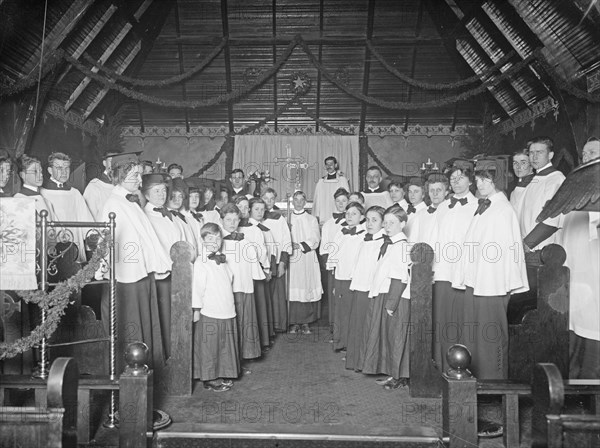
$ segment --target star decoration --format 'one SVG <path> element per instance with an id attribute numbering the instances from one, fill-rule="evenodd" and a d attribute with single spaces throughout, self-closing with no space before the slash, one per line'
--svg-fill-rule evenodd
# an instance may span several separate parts
<path id="1" fill-rule="evenodd" d="M 310 88 L 311 84 L 310 78 L 304 73 L 300 72 L 295 72 L 297 73 L 293 73 L 290 79 L 290 89 L 293 94 L 306 94 Z"/>

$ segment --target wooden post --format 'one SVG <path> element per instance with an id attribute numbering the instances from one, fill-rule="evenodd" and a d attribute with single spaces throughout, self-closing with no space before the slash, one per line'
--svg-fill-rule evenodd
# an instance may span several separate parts
<path id="1" fill-rule="evenodd" d="M 447 357 L 450 368 L 443 374 L 442 403 L 443 435 L 450 438 L 449 448 L 471 448 L 478 445 L 477 424 L 477 381 L 468 369 L 471 362 L 471 355 L 467 348 L 463 345 L 456 344 L 449 349 Z"/>
<path id="2" fill-rule="evenodd" d="M 77 430 L 78 404 L 77 395 L 79 376 L 79 371 L 76 362 L 73 358 L 60 357 L 55 360 L 50 368 L 47 385 L 47 409 L 58 408 L 64 408 L 62 424 L 62 446 L 77 446 Z"/>
<path id="3" fill-rule="evenodd" d="M 569 269 L 563 266 L 566 259 L 566 253 L 562 247 L 553 243 L 543 248 L 541 255 L 543 265 L 538 268 L 538 290 L 537 309 L 528 311 L 519 325 L 509 325 L 509 379 L 529 383 L 535 363 L 555 363 L 564 378 L 568 378 L 569 364 L 569 333 L 568 329 L 569 293 Z"/>
<path id="4" fill-rule="evenodd" d="M 153 372 L 149 370 L 146 364 L 148 357 L 148 348 L 146 344 L 139 342 L 128 345 L 125 357 L 128 365 L 119 380 L 119 447 L 124 448 L 148 448 L 147 438 L 152 435 L 153 423 Z"/>
<path id="5" fill-rule="evenodd" d="M 413 263 L 411 271 L 410 299 L 410 325 L 409 329 L 410 349 L 410 397 L 440 397 L 441 393 L 442 383 L 439 372 L 433 364 L 432 343 L 433 330 L 432 313 L 432 265 L 434 254 L 433 249 L 425 243 L 417 243 L 411 250 L 411 259 Z"/>
<path id="6" fill-rule="evenodd" d="M 192 322 L 193 318 L 192 307 L 192 293 L 193 265 L 194 259 L 192 247 L 187 242 L 177 242 L 172 246 L 170 255 L 173 261 L 171 280 L 171 353 L 161 376 L 160 382 L 157 386 L 162 394 L 177 396 L 188 396 L 192 394 L 193 378 L 193 341 Z"/>

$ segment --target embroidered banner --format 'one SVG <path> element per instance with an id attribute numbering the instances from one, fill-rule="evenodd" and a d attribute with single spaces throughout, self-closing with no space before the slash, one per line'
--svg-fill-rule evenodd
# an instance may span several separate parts
<path id="1" fill-rule="evenodd" d="M 0 290 L 32 290 L 37 289 L 36 272 L 36 217 L 35 198 L 0 198 Z"/>

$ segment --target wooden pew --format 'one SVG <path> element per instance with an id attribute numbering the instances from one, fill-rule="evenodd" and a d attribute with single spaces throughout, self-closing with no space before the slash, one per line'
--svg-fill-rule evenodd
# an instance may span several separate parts
<path id="1" fill-rule="evenodd" d="M 47 398 L 44 406 L 24 407 L 1 406 L 0 411 L 0 447 L 19 446 L 31 448 L 40 447 L 48 448 L 77 447 L 76 427 L 77 423 L 77 390 L 79 373 L 75 361 L 71 358 L 57 358 L 53 363 L 50 369 L 47 384 Z"/>
<path id="2" fill-rule="evenodd" d="M 471 356 L 466 347 L 458 344 L 450 348 L 448 360 L 451 369 L 443 375 L 444 380 L 443 391 L 443 406 L 442 410 L 444 434 L 450 438 L 450 448 L 477 445 L 477 395 L 500 395 L 502 399 L 503 427 L 503 442 L 505 447 L 520 447 L 519 410 L 518 397 L 536 395 L 536 389 L 542 388 L 548 395 L 548 379 L 538 383 L 536 376 L 545 375 L 548 370 L 554 381 L 551 385 L 553 392 L 559 390 L 562 395 L 590 395 L 596 415 L 600 415 L 600 380 L 563 380 L 559 369 L 552 364 L 540 363 L 535 368 L 532 384 L 506 380 L 477 380 L 469 371 Z M 552 413 L 558 408 L 549 405 L 550 401 L 540 400 Z M 542 428 L 542 432 L 546 432 L 538 417 L 537 426 Z M 539 373 L 539 366 L 552 366 L 552 368 L 545 368 Z M 534 429 L 536 425 L 536 411 L 534 406 Z M 538 416 L 543 411 L 537 411 Z"/>
<path id="3" fill-rule="evenodd" d="M 93 435 L 91 432 L 93 428 L 90 395 L 92 390 L 110 390 L 119 391 L 119 406 L 121 419 L 119 426 L 119 434 L 120 446 L 146 448 L 147 438 L 152 436 L 153 396 L 153 372 L 148 370 L 146 365 L 148 357 L 147 348 L 143 343 L 133 343 L 128 346 L 126 355 L 127 367 L 119 379 L 112 379 L 107 375 L 85 376 L 79 377 L 78 372 L 74 379 L 75 389 L 71 399 L 75 406 L 77 439 L 80 444 L 88 443 Z M 35 389 L 36 409 L 43 408 L 47 398 L 50 401 L 51 387 L 50 377 L 46 380 L 25 375 L 0 375 L 0 406 L 4 406 L 5 391 L 13 389 Z"/>
<path id="4" fill-rule="evenodd" d="M 533 376 L 532 389 L 534 404 L 532 418 L 532 446 L 537 447 L 562 448 L 565 444 L 565 433 L 593 433 L 600 436 L 600 415 L 598 407 L 598 402 L 600 390 L 600 380 L 593 380 L 587 383 L 595 384 L 596 415 L 562 414 L 565 395 L 573 392 L 567 383 L 563 382 L 560 370 L 552 363 L 541 363 L 536 365 Z"/>

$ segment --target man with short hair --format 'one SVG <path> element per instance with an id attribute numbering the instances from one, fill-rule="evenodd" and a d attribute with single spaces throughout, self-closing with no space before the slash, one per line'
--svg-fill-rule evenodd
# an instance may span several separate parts
<path id="1" fill-rule="evenodd" d="M 514 173 L 517 178 L 516 182 L 514 182 L 510 195 L 510 201 L 518 217 L 519 217 L 521 213 L 522 201 L 526 188 L 534 177 L 533 168 L 529 159 L 529 153 L 527 149 L 522 149 L 515 152 L 512 157 L 513 161 L 512 164 Z"/>
<path id="2" fill-rule="evenodd" d="M 328 156 L 324 161 L 325 167 L 327 174 L 320 179 L 316 186 L 313 201 L 312 215 L 316 217 L 322 226 L 330 217 L 335 210 L 334 193 L 341 188 L 350 191 L 348 179 L 339 170 L 337 159 L 332 156 Z"/>
<path id="3" fill-rule="evenodd" d="M 179 178 L 183 179 L 183 167 L 177 163 L 173 163 L 168 166 L 167 172 L 172 179 Z"/>
<path id="4" fill-rule="evenodd" d="M 528 143 L 529 158 L 532 166 L 537 172 L 525 190 L 522 201 L 522 207 L 518 216 L 521 232 L 526 250 L 539 251 L 545 246 L 559 241 L 561 237 L 559 230 L 562 226 L 562 217 L 547 220 L 542 223 L 537 223 L 536 219 L 546 202 L 552 198 L 565 179 L 564 175 L 553 167 L 551 160 L 554 155 L 553 148 L 554 143 L 551 138 L 542 136 L 535 138 Z"/>
<path id="5" fill-rule="evenodd" d="M 249 192 L 245 177 L 245 173 L 242 169 L 236 168 L 231 173 L 227 187 L 228 193 L 230 198 L 237 195 L 244 195 L 249 199 L 253 196 L 249 194 Z"/>
<path id="6" fill-rule="evenodd" d="M 41 194 L 53 208 L 58 221 L 65 221 L 93 222 L 94 218 L 81 194 L 77 189 L 70 186 L 68 182 L 70 176 L 71 158 L 66 154 L 59 152 L 52 152 L 48 159 L 48 171 L 50 178 L 45 180 L 40 191 Z M 73 236 L 72 242 L 77 246 L 77 261 L 82 262 L 86 261 L 86 256 L 84 240 L 87 230 L 84 228 L 68 228 L 65 236 L 69 235 L 69 231 Z"/>
<path id="7" fill-rule="evenodd" d="M 381 185 L 382 177 L 382 172 L 380 168 L 376 166 L 372 166 L 367 169 L 366 178 L 367 187 L 363 193 L 365 200 L 365 209 L 375 205 L 381 206 L 387 209 L 389 207 L 393 204 L 389 192 L 384 189 Z"/>
<path id="8" fill-rule="evenodd" d="M 0 197 L 10 197 L 10 195 L 5 189 L 10 179 L 11 175 L 11 171 L 12 165 L 11 161 L 8 157 L 0 156 Z"/>

